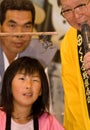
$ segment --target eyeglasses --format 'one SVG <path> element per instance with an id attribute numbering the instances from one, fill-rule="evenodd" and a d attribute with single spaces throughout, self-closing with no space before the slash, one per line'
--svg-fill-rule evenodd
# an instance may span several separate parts
<path id="1" fill-rule="evenodd" d="M 64 10 L 62 8 L 61 13 L 61 15 L 66 18 L 68 18 L 72 17 L 74 11 L 77 10 L 81 11 L 82 13 L 85 9 L 86 10 L 87 7 L 85 7 L 89 4 L 90 0 L 86 3 L 82 3 L 78 5 L 72 9 L 68 9 Z"/>

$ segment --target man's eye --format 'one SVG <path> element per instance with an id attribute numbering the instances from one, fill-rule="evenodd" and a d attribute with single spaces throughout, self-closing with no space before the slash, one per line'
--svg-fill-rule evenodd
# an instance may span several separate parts
<path id="1" fill-rule="evenodd" d="M 32 24 L 28 24 L 24 26 L 25 29 L 29 29 L 32 28 Z"/>
<path id="2" fill-rule="evenodd" d="M 81 4 L 75 7 L 74 9 L 78 8 L 82 8 L 86 6 L 86 4 L 82 3 L 84 4 Z"/>
<path id="3" fill-rule="evenodd" d="M 72 9 L 69 9 L 62 11 L 62 13 L 67 13 L 72 11 Z"/>
<path id="4" fill-rule="evenodd" d="M 81 4 L 76 7 L 82 7 L 87 5 L 85 4 Z"/>
<path id="5" fill-rule="evenodd" d="M 9 27 L 15 27 L 16 25 L 12 23 L 9 23 Z"/>

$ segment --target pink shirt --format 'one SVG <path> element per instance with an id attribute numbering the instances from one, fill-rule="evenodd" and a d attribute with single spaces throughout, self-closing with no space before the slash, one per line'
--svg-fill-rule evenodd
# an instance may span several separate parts
<path id="1" fill-rule="evenodd" d="M 39 119 L 39 130 L 64 130 L 64 129 L 60 123 L 58 122 L 54 116 L 50 114 L 51 115 L 47 115 L 47 113 L 44 113 Z M 5 112 L 4 112 L 0 110 L 0 130 L 5 130 L 6 122 L 6 116 Z"/>

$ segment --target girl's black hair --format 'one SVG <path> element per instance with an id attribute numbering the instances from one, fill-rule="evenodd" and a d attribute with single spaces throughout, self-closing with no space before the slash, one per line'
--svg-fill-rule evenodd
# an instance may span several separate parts
<path id="1" fill-rule="evenodd" d="M 43 112 L 47 111 L 49 114 L 49 86 L 47 77 L 45 73 L 45 71 L 43 67 L 37 59 L 36 61 L 36 59 L 24 56 L 24 57 L 19 58 L 11 63 L 10 65 L 5 72 L 2 85 L 1 96 L 1 106 L 3 107 L 3 111 L 7 112 L 5 113 L 11 115 L 14 109 L 13 107 L 13 103 L 12 86 L 12 81 L 15 76 L 18 72 L 20 72 L 24 71 L 26 75 L 27 74 L 34 74 L 35 72 L 39 73 L 41 81 L 41 86 L 42 92 L 40 96 L 38 98 L 34 103 L 32 107 L 32 111 L 31 115 L 33 115 L 33 117 L 37 117 L 43 114 Z"/>

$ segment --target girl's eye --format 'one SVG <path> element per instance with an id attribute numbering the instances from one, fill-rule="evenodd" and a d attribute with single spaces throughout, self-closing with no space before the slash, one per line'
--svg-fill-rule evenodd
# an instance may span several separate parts
<path id="1" fill-rule="evenodd" d="M 33 78 L 32 81 L 36 82 L 40 82 L 40 79 L 38 78 Z"/>
<path id="2" fill-rule="evenodd" d="M 22 77 L 18 79 L 22 80 L 26 80 L 25 79 L 24 77 Z"/>

